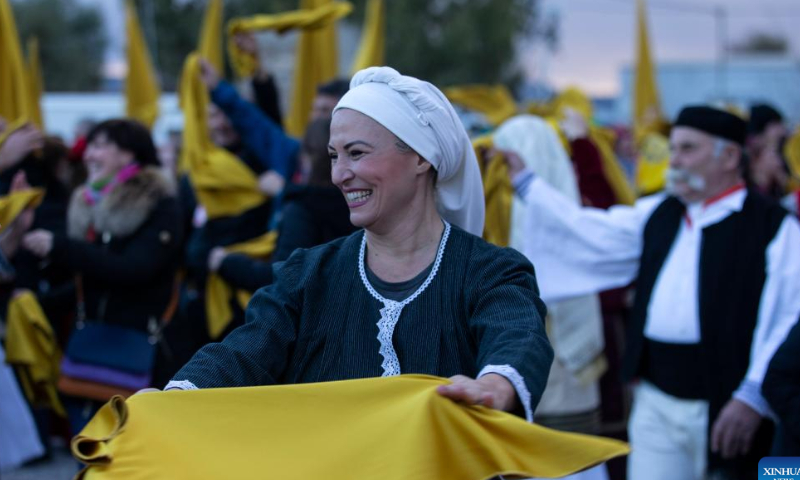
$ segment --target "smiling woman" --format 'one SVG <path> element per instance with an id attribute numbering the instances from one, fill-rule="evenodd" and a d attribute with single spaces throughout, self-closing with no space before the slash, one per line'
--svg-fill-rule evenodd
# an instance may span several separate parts
<path id="1" fill-rule="evenodd" d="M 483 193 L 478 166 L 468 138 L 449 102 L 435 86 L 384 67 L 362 70 L 352 79 L 351 88 L 334 110 L 328 151 L 332 162 L 332 180 L 346 197 L 352 223 L 364 230 L 313 249 L 297 251 L 275 270 L 275 283 L 257 292 L 247 310 L 247 322 L 219 343 L 204 346 L 167 387 L 184 389 L 317 382 L 416 373 L 450 377 L 452 383 L 438 388 L 441 395 L 466 404 L 480 404 L 520 414 L 529 420 L 544 388 L 553 355 L 544 330 L 545 305 L 540 301 L 532 265 L 518 252 L 489 245 L 478 237 L 484 227 Z"/>

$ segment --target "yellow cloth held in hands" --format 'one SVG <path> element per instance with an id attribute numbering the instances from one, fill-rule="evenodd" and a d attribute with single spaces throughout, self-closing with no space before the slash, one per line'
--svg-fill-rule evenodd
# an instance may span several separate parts
<path id="1" fill-rule="evenodd" d="M 149 128 L 154 125 L 159 113 L 158 101 L 160 96 L 160 91 L 152 62 L 143 33 L 141 29 L 133 0 L 127 0 L 126 5 L 126 17 L 128 72 L 125 86 L 126 108 L 126 116 L 139 121 Z"/>
<path id="2" fill-rule="evenodd" d="M 229 324 L 233 316 L 230 301 L 235 297 L 240 306 L 244 309 L 254 293 L 239 289 L 234 292 L 233 288 L 224 281 L 218 273 L 211 273 L 208 277 L 206 285 L 206 312 L 208 333 L 211 339 L 217 339 Z M 274 251 L 278 235 L 278 231 L 273 231 L 244 242 L 226 247 L 226 252 L 230 254 L 243 254 L 257 260 L 267 260 Z"/>
<path id="3" fill-rule="evenodd" d="M 181 153 L 181 168 L 187 171 L 199 202 L 205 209 L 209 219 L 228 216 L 236 216 L 263 203 L 267 199 L 258 188 L 258 181 L 253 171 L 238 158 L 226 150 L 215 146 L 209 138 L 207 123 L 209 96 L 206 88 L 200 78 L 199 58 L 195 52 L 186 59 L 181 77 L 179 99 L 184 115 L 183 145 Z"/>
<path id="4" fill-rule="evenodd" d="M 615 136 L 614 132 L 609 129 L 590 124 L 593 117 L 593 107 L 589 98 L 585 93 L 574 87 L 569 87 L 554 99 L 555 122 L 551 121 L 551 125 L 557 126 L 557 131 L 564 142 L 566 151 L 571 155 L 571 149 L 562 134 L 558 125 L 558 121 L 564 118 L 566 107 L 580 113 L 589 125 L 588 138 L 593 142 L 600 152 L 604 173 L 619 203 L 629 205 L 634 203 L 636 197 L 633 190 L 618 161 L 614 150 Z"/>
<path id="5" fill-rule="evenodd" d="M 208 0 L 201 29 L 198 50 L 199 55 L 208 60 L 221 75 L 224 71 L 223 42 L 223 5 L 222 0 Z"/>
<path id="6" fill-rule="evenodd" d="M 229 20 L 227 27 L 228 38 L 227 47 L 230 61 L 236 75 L 240 77 L 248 77 L 254 75 L 256 66 L 255 59 L 239 49 L 234 40 L 235 35 L 242 33 L 272 30 L 282 33 L 293 29 L 308 30 L 315 30 L 329 27 L 352 11 L 352 5 L 348 2 L 326 2 L 317 0 L 315 6 L 305 6 L 309 3 L 315 3 L 307 1 L 303 2 L 303 9 L 268 15 L 259 15 Z M 331 77 L 336 75 L 335 67 Z M 298 57 L 298 63 L 302 60 Z M 334 47 L 333 53 L 337 52 Z"/>
<path id="7" fill-rule="evenodd" d="M 30 208 L 36 208 L 41 202 L 44 196 L 45 191 L 40 188 L 33 188 L 14 192 L 0 198 L 0 233 L 4 232 L 23 211 Z"/>
<path id="8" fill-rule="evenodd" d="M 41 99 L 43 91 L 43 81 L 41 69 L 39 47 L 39 43 L 37 37 L 32 37 L 28 39 L 27 46 L 28 60 L 27 64 L 28 86 L 28 102 L 27 111 L 30 116 L 31 120 L 40 130 L 44 130 L 44 122 L 41 107 Z"/>
<path id="9" fill-rule="evenodd" d="M 368 0 L 360 44 L 351 69 L 351 76 L 363 69 L 373 66 L 381 66 L 385 64 L 385 41 L 386 19 L 386 8 L 384 0 Z"/>
<path id="10" fill-rule="evenodd" d="M 59 415 L 65 416 L 65 412 L 57 394 L 56 383 L 58 379 L 61 352 L 53 331 L 35 296 L 29 290 L 10 299 L 8 307 L 6 341 L 6 362 L 15 367 L 22 388 L 30 403 L 35 406 L 49 407 Z"/>
<path id="11" fill-rule="evenodd" d="M 170 479 L 297 479 L 324 478 L 328 480 L 374 479 L 391 480 L 485 480 L 499 474 L 529 477 L 558 478 L 628 453 L 628 446 L 621 441 L 555 431 L 529 423 L 515 416 L 481 406 L 464 406 L 439 395 L 435 388 L 450 382 L 441 378 L 417 375 L 309 384 L 158 392 L 135 395 L 126 400 L 116 397 L 106 404 L 72 442 L 72 453 L 88 466 L 75 479 L 97 480 Z"/>
<path id="12" fill-rule="evenodd" d="M 639 154 L 636 170 L 636 177 L 637 189 L 640 195 L 649 195 L 660 191 L 664 189 L 666 184 L 666 179 L 665 175 L 669 164 L 670 155 L 668 138 L 658 133 L 651 132 L 646 134 L 639 142 L 638 150 Z"/>
<path id="13" fill-rule="evenodd" d="M 32 115 L 29 111 L 28 75 L 21 49 L 12 9 L 9 0 L 0 0 L 0 116 L 9 122 L 24 118 L 31 119 Z"/>
<path id="14" fill-rule="evenodd" d="M 451 102 L 484 114 L 491 125 L 496 126 L 511 117 L 517 114 L 517 106 L 510 92 L 506 86 L 498 84 L 499 85 L 469 85 L 445 88 L 443 92 Z"/>
<path id="15" fill-rule="evenodd" d="M 493 147 L 492 135 L 486 135 L 474 139 L 472 143 L 479 162 L 485 197 L 485 222 L 483 234 L 483 239 L 498 246 L 505 247 L 509 245 L 510 238 L 511 208 L 514 193 L 508 174 L 508 168 L 502 156 L 498 154 L 493 156 L 484 163 L 483 158 L 483 152 Z"/>

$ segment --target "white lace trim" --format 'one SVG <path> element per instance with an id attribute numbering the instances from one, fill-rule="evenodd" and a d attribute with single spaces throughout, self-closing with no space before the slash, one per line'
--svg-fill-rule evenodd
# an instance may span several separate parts
<path id="1" fill-rule="evenodd" d="M 172 380 L 165 386 L 164 391 L 176 389 L 174 390 L 197 390 L 199 389 L 196 385 L 191 382 L 187 380 L 177 380 L 179 381 Z"/>
<path id="2" fill-rule="evenodd" d="M 507 365 L 488 365 L 483 368 L 477 376 L 479 378 L 487 374 L 492 373 L 500 375 L 507 379 L 511 383 L 524 407 L 526 420 L 531 423 L 533 422 L 533 411 L 531 405 L 531 395 L 525 383 L 524 379 L 514 367 Z"/>
<path id="3" fill-rule="evenodd" d="M 425 281 L 412 295 L 400 302 L 384 298 L 372 286 L 367 277 L 365 269 L 366 237 L 365 232 L 361 245 L 359 256 L 359 271 L 362 282 L 370 294 L 384 305 L 384 308 L 380 309 L 381 317 L 377 323 L 379 331 L 377 337 L 380 343 L 379 352 L 383 358 L 382 366 L 383 370 L 383 377 L 400 375 L 401 374 L 399 360 L 392 342 L 394 330 L 404 307 L 418 297 L 429 285 L 437 274 L 443 255 L 451 227 L 449 223 L 444 221 L 445 228 L 442 237 L 432 269 Z"/>

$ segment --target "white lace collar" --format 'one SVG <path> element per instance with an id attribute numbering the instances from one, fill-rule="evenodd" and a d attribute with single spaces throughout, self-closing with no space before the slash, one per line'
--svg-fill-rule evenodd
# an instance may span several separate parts
<path id="1" fill-rule="evenodd" d="M 439 269 L 449 236 L 451 228 L 450 224 L 444 220 L 444 229 L 433 266 L 428 276 L 421 286 L 411 295 L 402 301 L 393 301 L 382 296 L 372 286 L 367 278 L 365 265 L 366 245 L 366 231 L 363 236 L 359 254 L 359 272 L 362 282 L 369 293 L 384 305 L 384 308 L 380 309 L 381 317 L 377 323 L 379 331 L 377 337 L 380 343 L 379 353 L 383 356 L 382 366 L 384 370 L 382 376 L 392 376 L 401 374 L 398 356 L 393 348 L 392 339 L 394 330 L 403 308 L 414 300 L 428 287 L 435 277 Z"/>

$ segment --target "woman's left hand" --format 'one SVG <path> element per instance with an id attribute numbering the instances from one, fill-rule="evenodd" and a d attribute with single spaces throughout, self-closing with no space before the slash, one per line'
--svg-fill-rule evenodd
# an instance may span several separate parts
<path id="1" fill-rule="evenodd" d="M 452 384 L 439 386 L 436 391 L 441 395 L 455 401 L 469 405 L 481 405 L 503 411 L 510 411 L 516 407 L 516 393 L 510 382 L 502 376 L 495 374 L 487 374 L 477 379 L 473 379 L 462 375 L 457 375 L 450 378 Z"/>
<path id="2" fill-rule="evenodd" d="M 49 231 L 40 229 L 29 233 L 24 236 L 22 242 L 23 246 L 37 256 L 41 258 L 47 257 L 51 252 L 53 245 L 53 234 Z"/>

